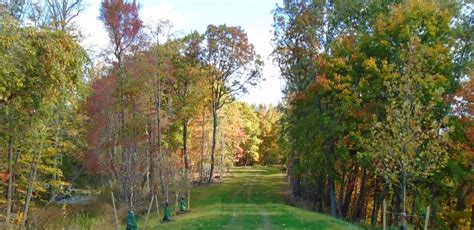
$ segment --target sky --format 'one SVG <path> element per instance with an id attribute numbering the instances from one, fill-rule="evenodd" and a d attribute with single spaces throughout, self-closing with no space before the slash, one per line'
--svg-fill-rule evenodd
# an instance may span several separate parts
<path id="1" fill-rule="evenodd" d="M 189 33 L 195 30 L 204 33 L 208 25 L 212 24 L 216 25 L 225 24 L 229 26 L 239 26 L 246 31 L 250 42 L 254 44 L 256 52 L 261 56 L 265 63 L 263 70 L 263 76 L 264 80 L 258 85 L 249 89 L 249 93 L 238 99 L 240 100 L 255 104 L 276 104 L 281 101 L 282 95 L 281 90 L 284 83 L 280 78 L 279 69 L 273 62 L 270 54 L 273 50 L 271 40 L 273 36 L 272 27 L 273 20 L 272 11 L 279 0 L 141 0 L 137 0 L 141 6 L 139 14 L 145 25 L 164 19 L 170 20 L 174 26 L 172 31 L 182 33 Z M 76 22 L 83 33 L 85 37 L 83 44 L 86 48 L 92 52 L 92 56 L 96 55 L 109 43 L 107 34 L 101 22 L 97 19 L 99 14 L 100 0 L 86 0 L 87 7 L 85 11 L 78 17 Z"/>

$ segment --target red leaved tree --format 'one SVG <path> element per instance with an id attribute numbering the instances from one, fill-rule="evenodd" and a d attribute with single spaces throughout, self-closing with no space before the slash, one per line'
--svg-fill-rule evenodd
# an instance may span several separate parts
<path id="1" fill-rule="evenodd" d="M 123 0 L 103 0 L 101 5 L 99 18 L 104 24 L 109 36 L 111 44 L 112 52 L 115 58 L 113 62 L 113 74 L 118 76 L 117 83 L 117 91 L 119 114 L 120 126 L 118 130 L 118 135 L 120 140 L 121 154 L 122 158 L 120 170 L 124 175 L 123 180 L 118 180 L 117 187 L 118 191 L 122 191 L 121 198 L 129 204 L 129 209 L 133 209 L 133 188 L 135 183 L 134 168 L 135 163 L 131 155 L 135 144 L 133 138 L 127 134 L 132 133 L 127 131 L 125 114 L 126 98 L 127 98 L 125 86 L 128 81 L 124 67 L 124 60 L 126 56 L 130 54 L 132 46 L 137 43 L 139 36 L 140 29 L 142 28 L 142 22 L 139 17 L 138 12 L 139 7 L 135 0 L 131 2 Z"/>

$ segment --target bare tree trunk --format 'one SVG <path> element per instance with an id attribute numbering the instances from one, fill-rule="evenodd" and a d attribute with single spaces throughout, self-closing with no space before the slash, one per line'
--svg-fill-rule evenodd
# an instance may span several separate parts
<path id="1" fill-rule="evenodd" d="M 106 149 L 109 157 L 109 167 L 110 173 L 112 176 L 112 178 L 114 186 L 116 186 L 118 182 L 118 177 L 117 166 L 115 158 L 117 158 L 114 156 L 117 156 L 116 149 L 118 138 L 114 135 L 112 135 L 116 132 L 112 129 L 116 126 L 114 126 L 113 121 L 116 119 L 110 118 L 109 122 L 105 129 L 104 136 L 104 137 L 108 141 L 105 141 L 106 145 Z M 111 148 L 109 144 L 109 139 L 111 139 L 112 144 Z"/>
<path id="2" fill-rule="evenodd" d="M 163 157 L 161 141 L 162 141 L 161 110 L 161 103 L 162 97 L 161 99 L 162 93 L 161 81 L 162 80 L 158 79 L 158 91 L 156 108 L 157 130 L 158 134 L 157 135 L 157 145 L 159 160 L 160 167 L 159 171 L 160 181 L 160 185 L 162 192 L 163 195 L 165 195 L 165 190 L 163 174 Z"/>
<path id="3" fill-rule="evenodd" d="M 353 220 L 358 220 L 363 216 L 363 212 L 365 207 L 366 191 L 366 181 L 367 173 L 365 169 L 363 169 L 363 171 L 360 188 L 359 193 L 359 197 L 358 195 L 355 211 L 353 216 Z"/>
<path id="4" fill-rule="evenodd" d="M 400 195 L 398 190 L 395 194 L 395 196 L 393 208 L 393 219 L 392 224 L 394 225 L 398 225 L 399 221 L 399 215 L 401 200 Z M 397 189 L 399 189 L 398 187 Z"/>
<path id="5" fill-rule="evenodd" d="M 130 178 L 130 183 L 129 187 L 130 191 L 130 207 L 129 205 L 130 210 L 133 210 L 134 200 L 135 196 L 135 192 L 139 181 L 139 171 L 137 167 L 137 155 L 141 155 L 139 152 L 137 141 L 136 137 L 138 132 L 136 128 L 132 126 L 131 128 L 132 130 L 132 137 L 130 140 L 131 144 L 130 147 L 131 149 L 129 153 L 129 163 L 128 167 Z M 132 97 L 131 104 L 132 108 L 132 120 L 136 119 L 137 110 L 136 99 L 135 97 Z"/>
<path id="6" fill-rule="evenodd" d="M 114 212 L 115 221 L 116 229 L 119 229 L 119 224 L 117 212 L 115 201 L 115 198 L 112 190 L 111 195 L 112 201 Z"/>
<path id="7" fill-rule="evenodd" d="M 356 182 L 356 178 L 357 172 L 358 166 L 354 167 L 354 170 L 349 177 L 348 181 L 346 185 L 346 193 L 343 205 L 342 204 L 342 208 L 341 213 L 343 217 L 348 218 L 349 216 L 349 206 L 352 199 L 352 195 L 355 187 Z"/>
<path id="8" fill-rule="evenodd" d="M 116 54 L 117 62 L 118 60 L 120 85 L 119 92 L 120 102 L 120 131 L 119 129 L 121 143 L 122 147 L 122 152 L 121 173 L 125 173 L 125 180 L 123 184 L 123 189 L 125 197 L 125 201 L 130 204 L 130 188 L 129 157 L 130 157 L 128 152 L 127 139 L 125 135 L 125 78 L 122 67 L 121 57 Z"/>
<path id="9" fill-rule="evenodd" d="M 170 182 L 175 174 L 172 170 L 171 165 L 170 167 L 171 152 L 171 148 L 169 145 L 166 149 L 166 170 L 167 174 L 166 187 L 166 197 L 168 203 L 169 201 L 169 186 Z M 171 140 L 171 115 L 172 117 L 171 110 L 171 97 L 169 97 L 171 93 L 168 90 L 168 96 L 166 99 L 166 109 L 167 129 L 167 141 L 170 142 Z"/>
<path id="10" fill-rule="evenodd" d="M 166 196 L 166 203 L 169 203 L 169 187 L 167 182 L 166 186 L 165 190 L 166 188 L 165 198 Z"/>
<path id="11" fill-rule="evenodd" d="M 179 210 L 179 195 L 178 191 L 175 191 L 175 204 L 174 215 L 176 216 Z"/>
<path id="12" fill-rule="evenodd" d="M 375 227 L 377 224 L 378 213 L 378 209 L 377 205 L 378 205 L 377 201 L 380 196 L 379 192 L 376 191 L 378 190 L 374 190 L 373 205 L 372 213 L 371 218 L 371 225 Z"/>
<path id="13" fill-rule="evenodd" d="M 217 103 L 215 102 L 213 102 L 213 108 L 212 106 L 213 114 L 213 134 L 211 152 L 211 165 L 210 172 L 208 180 L 208 183 L 211 183 L 214 171 L 215 161 L 215 156 L 217 133 L 218 124 Z"/>
<path id="14" fill-rule="evenodd" d="M 222 137 L 221 138 L 221 146 L 222 150 L 221 157 L 221 179 L 225 178 L 224 177 L 224 160 L 225 148 L 224 135 L 225 137 L 223 130 L 221 130 Z"/>
<path id="15" fill-rule="evenodd" d="M 188 188 L 187 193 L 188 208 L 187 206 L 188 210 L 191 210 L 191 204 L 190 206 L 191 200 L 190 196 L 191 196 L 190 188 Z"/>
<path id="16" fill-rule="evenodd" d="M 29 205 L 31 200 L 33 189 L 33 185 L 36 177 L 38 166 L 40 165 L 42 152 L 43 147 L 45 138 L 43 136 L 40 146 L 39 151 L 35 159 L 33 160 L 32 165 L 32 170 L 30 174 L 30 178 L 28 183 L 28 187 L 26 199 L 24 206 L 23 215 L 23 219 L 21 223 L 22 228 L 25 224 L 28 216 Z"/>
<path id="17" fill-rule="evenodd" d="M 152 124 L 151 118 L 149 116 L 148 121 L 149 119 L 149 123 L 147 126 L 147 140 L 148 146 L 147 144 L 149 159 L 148 173 L 149 171 L 148 177 L 149 195 L 153 197 L 155 193 L 155 170 L 156 164 L 155 166 L 156 161 L 154 152 L 153 145 Z"/>
<path id="18" fill-rule="evenodd" d="M 54 199 L 56 196 L 56 192 L 54 188 L 50 184 L 50 200 Z M 56 130 L 55 143 L 55 148 L 58 149 L 59 149 L 59 130 Z M 56 171 L 57 168 L 57 162 L 58 154 L 55 154 L 54 156 L 54 160 L 53 167 Z M 57 174 L 54 172 L 52 176 L 53 181 L 56 181 L 57 179 Z M 56 127 L 54 128 L 58 128 L 59 126 L 55 120 L 54 124 Z"/>
<path id="19" fill-rule="evenodd" d="M 372 214 L 372 226 L 376 226 L 378 221 L 378 215 L 380 208 L 388 190 L 388 186 L 384 184 L 384 188 L 382 193 L 378 192 L 375 193 L 374 198 L 374 206 Z"/>
<path id="20" fill-rule="evenodd" d="M 6 217 L 6 221 L 8 224 L 10 218 L 12 201 L 13 181 L 13 169 L 12 165 L 13 161 L 13 141 L 11 136 L 8 141 L 7 147 L 8 155 L 8 173 L 9 177 L 8 184 L 7 206 Z"/>
<path id="21" fill-rule="evenodd" d="M 336 196 L 335 181 L 334 177 L 333 172 L 329 171 L 328 173 L 329 193 L 329 199 L 331 212 L 331 216 L 338 217 Z M 330 161 L 331 158 L 334 154 L 335 148 L 334 141 L 328 138 L 325 142 L 325 155 L 327 161 Z M 331 167 L 332 168 L 328 169 L 333 171 L 333 167 L 331 166 Z"/>
<path id="22" fill-rule="evenodd" d="M 401 216 L 402 214 L 402 229 L 406 229 L 406 197 L 407 179 L 407 174 L 405 168 L 403 168 L 403 176 L 402 174 L 403 179 L 403 183 L 402 187 L 403 191 L 402 190 L 403 194 L 402 207 L 402 211 Z"/>
<path id="23" fill-rule="evenodd" d="M 339 217 L 342 217 L 342 208 L 344 196 L 344 191 L 346 179 L 346 169 L 347 171 L 346 163 L 343 163 L 342 168 L 343 171 L 342 178 L 339 188 L 337 205 L 337 209 L 338 213 L 337 213 Z"/>
<path id="24" fill-rule="evenodd" d="M 324 206 L 325 198 L 324 194 L 326 182 L 325 184 L 325 178 L 324 176 L 320 176 L 318 180 L 319 184 L 319 195 L 318 193 L 319 205 L 318 210 L 319 212 L 323 212 L 324 210 Z"/>
<path id="25" fill-rule="evenodd" d="M 204 181 L 203 180 L 204 170 L 203 166 L 204 154 L 204 146 L 205 126 L 205 108 L 203 108 L 202 117 L 202 125 L 201 142 L 201 148 L 200 165 L 200 182 Z"/>
<path id="26" fill-rule="evenodd" d="M 302 195 L 301 186 L 301 182 L 299 177 L 300 176 L 296 174 L 296 170 L 295 169 L 299 163 L 299 160 L 294 157 L 291 157 L 291 169 L 289 170 L 291 186 L 292 188 L 292 192 L 295 197 L 301 197 Z"/>
<path id="27" fill-rule="evenodd" d="M 329 175 L 328 177 L 329 189 L 329 198 L 330 202 L 331 214 L 332 216 L 337 217 L 337 206 L 336 202 L 335 185 L 334 177 L 333 175 Z"/>
<path id="28" fill-rule="evenodd" d="M 186 117 L 184 120 L 183 118 L 182 125 L 183 131 L 182 135 L 183 147 L 183 156 L 185 168 L 186 171 L 190 170 L 189 169 L 189 164 L 187 154 L 187 141 L 188 137 L 187 133 L 188 125 L 188 121 Z"/>
<path id="29" fill-rule="evenodd" d="M 157 195 L 155 193 L 154 198 L 155 196 L 155 202 L 157 214 L 158 220 L 160 218 L 159 205 L 159 200 Z"/>
<path id="30" fill-rule="evenodd" d="M 147 212 L 145 220 L 144 229 L 148 228 L 148 219 L 150 212 L 151 211 L 154 200 L 154 196 L 151 196 L 151 198 Z"/>

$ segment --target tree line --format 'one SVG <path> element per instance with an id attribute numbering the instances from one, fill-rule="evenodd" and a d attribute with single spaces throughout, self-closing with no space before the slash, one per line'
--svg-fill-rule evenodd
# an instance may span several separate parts
<path id="1" fill-rule="evenodd" d="M 428 205 L 431 209 L 429 225 L 431 229 L 452 229 L 467 228 L 472 220 L 472 175 L 473 149 L 472 52 L 473 45 L 472 4 L 464 1 L 375 1 L 301 1 L 286 1 L 274 10 L 274 57 L 286 82 L 281 131 L 281 147 L 288 159 L 288 170 L 293 195 L 302 198 L 309 208 L 337 217 L 374 226 L 382 223 L 382 205 L 386 201 L 388 225 L 423 227 Z"/>
<path id="2" fill-rule="evenodd" d="M 472 3 L 464 1 L 411 0 L 335 1 L 286 0 L 274 9 L 274 58 L 286 83 L 283 102 L 280 106 L 251 105 L 235 100 L 261 80 L 262 62 L 242 27 L 210 24 L 205 32 L 173 33 L 171 22 L 161 21 L 145 26 L 139 15 L 139 6 L 135 1 L 105 0 L 101 2 L 99 18 L 109 35 L 109 44 L 105 53 L 93 61 L 80 43 L 83 38 L 73 20 L 84 11 L 83 0 L 11 0 L 0 2 L 0 208 L 3 221 L 22 225 L 37 223 L 46 207 L 71 186 L 95 188 L 108 195 L 113 192 L 119 208 L 138 211 L 145 209 L 152 198 L 175 204 L 179 196 L 188 196 L 193 184 L 209 183 L 223 176 L 230 167 L 257 164 L 286 164 L 292 194 L 313 210 L 369 226 L 381 225 L 385 202 L 388 224 L 421 227 L 430 207 L 430 229 L 465 228 L 472 223 L 472 170 L 474 146 L 474 108 L 472 66 Z"/>
<path id="3" fill-rule="evenodd" d="M 280 114 L 275 107 L 266 105 L 252 105 L 234 100 L 260 81 L 263 63 L 241 27 L 211 24 L 202 35 L 196 31 L 187 34 L 173 33 L 171 22 L 163 20 L 146 26 L 139 16 L 139 6 L 135 1 L 105 0 L 101 2 L 99 19 L 103 24 L 109 36 L 109 44 L 105 53 L 93 61 L 80 43 L 84 39 L 73 20 L 86 8 L 83 0 L 18 1 L 14 0 L 0 3 L 0 107 L 1 131 L 0 170 L 2 177 L 0 188 L 1 219 L 6 222 L 25 226 L 39 223 L 45 209 L 71 187 L 94 188 L 107 195 L 112 191 L 118 209 L 140 211 L 147 207 L 151 199 L 156 198 L 160 205 L 170 202 L 177 205 L 179 196 L 187 196 L 194 183 L 210 183 L 219 178 L 233 165 L 252 165 L 256 163 L 277 164 L 283 162 L 279 153 L 278 136 L 278 122 Z"/>

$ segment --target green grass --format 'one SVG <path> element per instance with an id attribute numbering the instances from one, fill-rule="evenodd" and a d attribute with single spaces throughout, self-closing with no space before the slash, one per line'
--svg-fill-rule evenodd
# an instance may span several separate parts
<path id="1" fill-rule="evenodd" d="M 360 229 L 356 226 L 326 215 L 306 210 L 288 205 L 283 194 L 286 183 L 283 172 L 277 168 L 256 166 L 256 167 L 232 168 L 230 175 L 222 182 L 193 189 L 191 197 L 191 212 L 175 217 L 170 223 L 160 223 L 155 213 L 149 214 L 148 227 L 152 229 Z M 141 230 L 144 224 L 144 218 L 140 217 L 138 225 Z"/>

